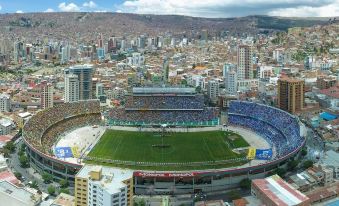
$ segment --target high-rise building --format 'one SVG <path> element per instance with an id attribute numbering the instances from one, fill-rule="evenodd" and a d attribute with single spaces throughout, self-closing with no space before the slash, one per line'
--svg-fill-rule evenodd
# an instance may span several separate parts
<path id="1" fill-rule="evenodd" d="M 108 53 L 111 53 L 116 50 L 116 39 L 114 37 L 110 37 L 108 43 Z"/>
<path id="2" fill-rule="evenodd" d="M 228 94 L 236 94 L 237 92 L 237 71 L 236 73 L 235 69 L 231 69 L 227 71 L 224 78 L 225 78 L 225 87 Z"/>
<path id="3" fill-rule="evenodd" d="M 206 30 L 202 30 L 201 33 L 201 40 L 205 42 L 207 42 L 208 38 L 208 31 Z"/>
<path id="4" fill-rule="evenodd" d="M 139 67 L 143 65 L 145 61 L 145 59 L 144 55 L 143 55 L 138 52 L 134 52 L 129 56 L 127 58 L 127 64 L 131 66 L 134 66 Z"/>
<path id="5" fill-rule="evenodd" d="M 253 69 L 252 50 L 252 46 L 248 45 L 240 45 L 238 46 L 237 57 L 237 61 L 238 65 L 237 74 L 239 80 L 248 79 L 252 79 L 253 77 Z"/>
<path id="6" fill-rule="evenodd" d="M 13 59 L 16 64 L 19 63 L 20 59 L 21 55 L 22 57 L 23 43 L 19 41 L 15 41 L 13 47 L 14 47 L 13 50 Z"/>
<path id="7" fill-rule="evenodd" d="M 69 74 L 65 75 L 65 81 L 64 90 L 65 88 L 64 95 L 64 102 L 75 102 L 79 101 L 79 80 L 77 75 L 73 74 Z"/>
<path id="8" fill-rule="evenodd" d="M 11 107 L 11 103 L 10 96 L 5 94 L 0 94 L 0 112 L 10 112 Z"/>
<path id="9" fill-rule="evenodd" d="M 287 111 L 291 113 L 295 113 L 302 110 L 304 106 L 304 104 L 305 82 L 302 80 L 286 78 L 284 78 L 278 80 L 278 107 L 283 110 Z"/>
<path id="10" fill-rule="evenodd" d="M 85 165 L 78 173 L 75 178 L 75 206 L 115 206 L 117 205 L 122 206 L 128 206 L 132 205 L 133 189 L 133 172 L 107 167 L 97 166 L 93 166 Z"/>
<path id="11" fill-rule="evenodd" d="M 66 69 L 65 68 L 64 74 L 66 75 L 70 74 L 74 74 L 78 76 L 79 86 L 79 100 L 85 100 L 92 99 L 92 82 L 93 66 L 91 65 L 78 65 L 70 67 Z"/>
<path id="12" fill-rule="evenodd" d="M 102 96 L 104 95 L 104 87 L 102 83 L 97 83 L 96 86 L 96 98 L 98 99 Z"/>
<path id="13" fill-rule="evenodd" d="M 44 81 L 40 83 L 41 95 L 41 107 L 42 109 L 46 109 L 52 107 L 53 107 L 53 91 L 54 89 L 52 84 L 47 82 L 48 81 Z"/>
<path id="14" fill-rule="evenodd" d="M 61 48 L 60 56 L 61 54 L 60 63 L 63 64 L 67 63 L 70 59 L 70 46 L 68 45 L 66 45 Z"/>
<path id="15" fill-rule="evenodd" d="M 208 96 L 211 101 L 211 102 L 216 103 L 219 95 L 219 84 L 218 80 L 211 80 L 209 81 L 208 82 L 208 89 L 207 87 Z"/>
<path id="16" fill-rule="evenodd" d="M 98 43 L 97 44 L 98 48 L 103 48 L 104 44 L 103 46 L 103 38 L 101 33 L 98 37 Z"/>
<path id="17" fill-rule="evenodd" d="M 141 49 L 145 48 L 146 42 L 146 37 L 143 35 L 142 35 L 138 37 L 137 44 L 138 48 L 142 48 Z"/>
<path id="18" fill-rule="evenodd" d="M 104 59 L 105 57 L 105 49 L 103 48 L 97 48 L 97 51 L 98 59 Z"/>
<path id="19" fill-rule="evenodd" d="M 169 74 L 169 62 L 167 57 L 165 57 L 163 61 L 163 80 L 166 84 L 168 82 Z"/>

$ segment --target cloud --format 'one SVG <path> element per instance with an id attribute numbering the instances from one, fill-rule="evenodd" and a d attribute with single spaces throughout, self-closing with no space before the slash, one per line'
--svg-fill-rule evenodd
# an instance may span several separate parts
<path id="1" fill-rule="evenodd" d="M 93 12 L 100 13 L 105 13 L 109 11 L 105 10 L 96 10 Z"/>
<path id="2" fill-rule="evenodd" d="M 97 7 L 97 4 L 94 2 L 92 1 L 87 2 L 83 3 L 83 7 L 85 7 L 92 8 L 92 9 Z"/>
<path id="3" fill-rule="evenodd" d="M 51 12 L 55 12 L 54 9 L 50 8 L 49 8 L 44 11 L 44 12 L 48 13 Z"/>
<path id="4" fill-rule="evenodd" d="M 330 17 L 339 16 L 339 0 L 337 0 L 337 1 L 330 4 L 318 7 L 306 6 L 301 6 L 294 8 L 277 9 L 270 12 L 269 11 L 269 15 L 275 16 L 296 17 L 310 17 L 308 16 L 317 17 Z"/>
<path id="5" fill-rule="evenodd" d="M 122 10 L 116 10 L 116 13 L 122 13 Z"/>
<path id="6" fill-rule="evenodd" d="M 2 6 L 0 4 L 0 10 L 2 10 Z"/>
<path id="7" fill-rule="evenodd" d="M 68 12 L 75 12 L 80 11 L 80 9 L 76 4 L 72 3 L 67 4 L 64 2 L 62 3 L 60 3 L 58 7 L 61 11 Z"/>
<path id="8" fill-rule="evenodd" d="M 265 0 L 243 0 L 239 1 L 229 0 L 125 0 L 122 4 L 118 5 L 116 9 L 129 13 L 152 14 L 173 14 L 194 16 L 207 17 L 231 17 L 236 16 L 259 15 L 273 15 L 279 12 L 282 14 L 285 11 L 290 11 L 287 9 L 303 8 L 301 7 L 313 8 L 312 13 L 308 14 L 308 10 L 297 10 L 304 13 L 296 13 L 297 16 L 309 16 L 316 15 L 316 8 L 319 7 L 329 8 L 330 5 L 336 7 L 331 9 L 332 13 L 339 15 L 337 11 L 339 0 Z"/>
<path id="9" fill-rule="evenodd" d="M 25 13 L 21 10 L 17 10 L 16 13 L 20 14 L 23 13 Z"/>

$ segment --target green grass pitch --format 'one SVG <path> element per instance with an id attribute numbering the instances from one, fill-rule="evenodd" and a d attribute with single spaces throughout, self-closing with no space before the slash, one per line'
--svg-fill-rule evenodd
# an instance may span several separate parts
<path id="1" fill-rule="evenodd" d="M 167 133 L 162 139 L 161 135 L 153 132 L 135 132 L 127 131 L 107 130 L 88 155 L 89 157 L 93 157 L 117 160 L 121 160 L 139 162 L 154 162 L 175 163 L 198 162 L 233 159 L 234 158 L 245 157 L 246 153 L 240 154 L 233 152 L 232 149 L 236 148 L 249 146 L 247 142 L 239 135 L 234 133 L 221 131 L 169 133 Z M 202 165 L 194 168 L 189 167 L 171 168 L 174 166 L 164 166 L 153 168 L 137 168 L 140 169 L 182 170 L 189 169 L 204 169 L 212 167 Z M 215 168 L 234 166 L 243 164 L 245 162 L 239 162 L 237 163 L 218 165 Z M 166 145 L 166 147 L 160 147 L 155 145 Z M 129 166 L 128 167 L 133 168 L 133 166 Z"/>

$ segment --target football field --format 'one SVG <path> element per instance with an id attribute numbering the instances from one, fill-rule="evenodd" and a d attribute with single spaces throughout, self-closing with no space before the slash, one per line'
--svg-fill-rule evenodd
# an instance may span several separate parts
<path id="1" fill-rule="evenodd" d="M 200 162 L 224 160 L 245 157 L 247 153 L 236 153 L 231 150 L 235 148 L 250 146 L 240 135 L 234 133 L 222 131 L 186 132 L 173 132 L 164 134 L 152 132 L 116 131 L 118 130 L 107 130 L 88 155 L 88 157 L 92 157 L 115 160 L 141 162 L 162 163 L 175 163 Z M 231 165 L 238 165 L 235 163 Z"/>

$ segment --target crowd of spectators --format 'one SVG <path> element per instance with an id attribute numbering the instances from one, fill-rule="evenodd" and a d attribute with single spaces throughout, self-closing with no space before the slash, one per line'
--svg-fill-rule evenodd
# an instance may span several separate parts
<path id="1" fill-rule="evenodd" d="M 48 153 L 53 154 L 52 147 L 53 145 L 62 134 L 77 128 L 80 127 L 88 125 L 95 125 L 99 123 L 101 118 L 101 114 L 95 113 L 93 114 L 86 114 L 78 116 L 72 117 L 63 121 L 58 122 L 48 129 L 47 129 L 43 135 L 41 142 L 42 142 L 42 147 L 45 152 L 50 152 Z"/>
<path id="2" fill-rule="evenodd" d="M 297 119 L 293 116 L 286 112 L 279 109 L 264 105 L 250 102 L 234 101 L 230 103 L 228 119 L 229 123 L 249 128 L 265 138 L 272 147 L 275 147 L 277 155 L 275 156 L 280 157 L 286 155 L 290 153 L 296 149 L 301 146 L 304 140 L 300 135 L 300 127 Z"/>
<path id="3" fill-rule="evenodd" d="M 128 109 L 149 109 L 147 110 L 156 109 L 203 109 L 204 107 L 204 99 L 202 95 L 195 95 L 191 96 L 127 96 L 126 101 L 125 108 Z"/>
<path id="4" fill-rule="evenodd" d="M 69 118 L 85 114 L 100 114 L 100 104 L 98 100 L 90 100 L 88 101 L 82 101 L 71 103 L 65 103 L 56 105 L 53 107 L 39 112 L 27 121 L 28 122 L 24 125 L 23 132 L 24 138 L 32 145 L 35 147 L 42 148 L 42 142 L 43 136 L 47 129 L 48 129 L 55 124 Z"/>
<path id="5" fill-rule="evenodd" d="M 108 118 L 114 121 L 121 122 L 132 122 L 146 124 L 163 124 L 170 123 L 168 124 L 185 123 L 193 123 L 198 125 L 202 122 L 210 121 L 214 121 L 218 119 L 219 112 L 217 108 L 205 108 L 202 110 L 183 110 L 185 111 L 179 110 L 126 110 L 123 108 L 115 108 L 110 110 Z"/>

